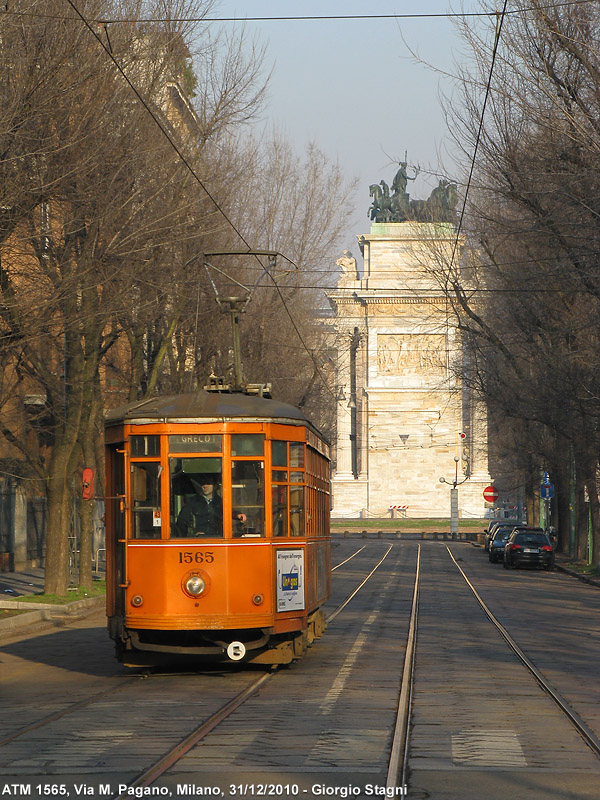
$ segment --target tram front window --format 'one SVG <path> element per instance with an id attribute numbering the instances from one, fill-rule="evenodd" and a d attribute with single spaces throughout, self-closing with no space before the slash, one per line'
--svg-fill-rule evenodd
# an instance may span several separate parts
<path id="1" fill-rule="evenodd" d="M 223 505 L 221 489 L 222 485 L 222 458 L 192 458 L 170 459 L 171 517 L 171 537 L 223 537 Z"/>
<path id="2" fill-rule="evenodd" d="M 264 481 L 264 461 L 232 461 L 232 494 L 234 514 L 233 535 L 237 537 L 260 537 L 265 536 Z"/>

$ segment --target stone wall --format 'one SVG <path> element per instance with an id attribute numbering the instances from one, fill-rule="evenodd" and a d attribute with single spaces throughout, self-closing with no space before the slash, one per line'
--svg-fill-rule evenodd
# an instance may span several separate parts
<path id="1" fill-rule="evenodd" d="M 407 517 L 448 517 L 450 512 L 450 485 L 468 478 L 459 488 L 459 512 L 464 516 L 484 516 L 483 488 L 490 482 L 487 466 L 487 428 L 484 415 L 465 396 L 463 387 L 454 380 L 462 362 L 461 345 L 440 286 L 441 270 L 453 247 L 455 235 L 451 224 L 409 223 L 372 224 L 370 233 L 359 238 L 365 262 L 361 279 L 345 258 L 338 289 L 328 295 L 335 313 L 334 325 L 338 359 L 338 418 L 336 471 L 333 478 L 333 517 L 389 516 L 391 505 L 407 506 Z"/>

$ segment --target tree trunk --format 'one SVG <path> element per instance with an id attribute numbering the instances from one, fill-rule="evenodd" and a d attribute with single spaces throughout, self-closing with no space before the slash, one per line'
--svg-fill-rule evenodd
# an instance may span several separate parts
<path id="1" fill-rule="evenodd" d="M 93 552 L 92 551 L 94 497 L 88 500 L 82 499 L 80 507 L 80 522 L 81 526 L 80 535 L 79 558 L 79 584 L 80 588 L 91 589 L 93 580 L 92 571 Z M 93 468 L 88 460 L 84 458 L 84 466 Z"/>
<path id="2" fill-rule="evenodd" d="M 589 509 L 589 503 L 585 503 L 585 497 L 584 484 L 578 483 L 576 493 L 576 533 L 575 554 L 576 560 L 584 560 L 587 555 L 588 529 Z"/>
<path id="3" fill-rule="evenodd" d="M 592 563 L 596 565 L 600 565 L 600 504 L 598 480 L 599 475 L 597 463 L 593 483 L 590 492 L 590 499 L 593 543 L 592 550 Z"/>
<path id="4" fill-rule="evenodd" d="M 83 458 L 83 467 L 92 469 L 94 474 L 94 480 L 90 499 L 82 499 L 80 510 L 81 531 L 80 542 L 79 569 L 79 587 L 90 589 L 93 581 L 92 566 L 94 556 L 93 549 L 93 514 L 96 498 L 99 494 L 104 495 L 103 489 L 99 492 L 97 487 L 102 486 L 102 475 L 99 471 L 99 465 L 97 459 L 97 442 L 103 438 L 101 418 L 102 397 L 97 374 L 91 390 L 84 393 L 84 401 L 89 409 L 89 415 L 83 426 L 80 440 Z"/>
<path id="5" fill-rule="evenodd" d="M 51 477 L 48 483 L 47 494 L 47 524 L 45 574 L 45 593 L 62 596 L 66 594 L 70 578 L 68 566 L 69 562 L 69 539 L 70 521 L 66 509 L 70 505 L 64 501 L 71 497 L 68 469 L 72 448 L 67 443 L 56 447 L 52 459 L 52 463 L 49 473 Z"/>
<path id="6" fill-rule="evenodd" d="M 560 552 L 569 553 L 569 488 L 568 475 L 562 470 L 559 471 L 555 482 L 556 504 L 556 511 L 558 534 L 558 548 Z"/>

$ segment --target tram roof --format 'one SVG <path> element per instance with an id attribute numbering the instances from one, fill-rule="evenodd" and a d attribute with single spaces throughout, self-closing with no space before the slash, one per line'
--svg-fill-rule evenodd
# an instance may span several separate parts
<path id="1" fill-rule="evenodd" d="M 106 412 L 106 425 L 110 426 L 124 423 L 167 421 L 197 421 L 237 419 L 241 418 L 278 420 L 307 425 L 317 432 L 313 425 L 300 409 L 279 401 L 241 393 L 224 393 L 201 391 L 194 393 L 157 397 L 131 403 Z"/>

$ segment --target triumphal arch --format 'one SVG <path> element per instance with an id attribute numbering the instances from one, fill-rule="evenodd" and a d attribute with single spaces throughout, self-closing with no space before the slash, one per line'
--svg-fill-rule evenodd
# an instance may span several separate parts
<path id="1" fill-rule="evenodd" d="M 450 203 L 440 209 L 410 209 L 407 194 L 391 209 L 384 206 L 385 193 L 374 195 L 370 232 L 358 238 L 364 263 L 361 269 L 348 250 L 337 262 L 341 272 L 336 289 L 327 293 L 334 312 L 333 322 L 337 355 L 337 421 L 336 466 L 333 478 L 333 517 L 378 517 L 394 515 L 425 518 L 450 516 L 451 490 L 456 484 L 460 517 L 485 517 L 485 503 L 482 492 L 490 482 L 487 459 L 487 427 L 485 410 L 472 399 L 462 377 L 468 366 L 461 339 L 443 289 L 449 259 L 460 257 Z"/>

